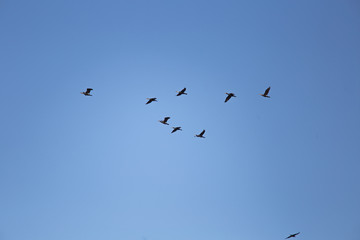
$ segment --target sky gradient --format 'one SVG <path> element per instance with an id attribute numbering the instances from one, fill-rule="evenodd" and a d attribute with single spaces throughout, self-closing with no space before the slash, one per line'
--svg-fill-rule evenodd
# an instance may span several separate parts
<path id="1" fill-rule="evenodd" d="M 244 1 L 184 0 L 84 1 L 6 0 L 0 2 L 0 79 L 1 83 L 0 188 L 0 240 L 226 240 L 248 240 L 283 239 L 292 233 L 302 232 L 296 239 L 358 240 L 360 225 L 360 150 L 359 145 L 360 102 L 358 92 L 360 88 L 360 3 L 355 0 L 266 0 Z M 237 97 L 224 104 L 225 92 L 233 92 Z M 79 93 L 89 87 L 93 88 L 92 97 L 85 97 Z M 170 116 L 169 127 L 158 123 L 164 116 Z M 176 97 L 176 92 L 185 87 L 189 95 Z M 259 96 L 270 85 L 270 99 Z M 147 97 L 157 97 L 158 101 L 145 106 Z M 172 126 L 181 126 L 183 130 L 170 135 Z M 193 138 L 206 128 L 205 139 Z"/>

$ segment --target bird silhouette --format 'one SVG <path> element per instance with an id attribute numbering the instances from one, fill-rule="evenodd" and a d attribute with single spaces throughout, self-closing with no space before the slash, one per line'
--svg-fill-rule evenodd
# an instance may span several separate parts
<path id="1" fill-rule="evenodd" d="M 173 127 L 173 129 L 171 133 L 173 133 L 179 130 L 183 131 L 182 130 L 181 127 Z"/>
<path id="2" fill-rule="evenodd" d="M 290 239 L 288 238 L 296 237 L 300 232 L 293 234 L 290 235 L 286 238 L 284 239 Z"/>
<path id="3" fill-rule="evenodd" d="M 231 97 L 236 97 L 234 93 L 225 93 L 228 95 L 225 100 L 225 103 L 231 99 Z"/>
<path id="4" fill-rule="evenodd" d="M 86 92 L 82 92 L 80 93 L 86 96 L 93 96 L 89 93 L 94 89 L 90 88 L 87 88 Z"/>
<path id="5" fill-rule="evenodd" d="M 195 137 L 204 138 L 206 138 L 202 135 L 204 135 L 205 131 L 204 129 L 200 134 L 196 135 L 195 136 Z"/>
<path id="6" fill-rule="evenodd" d="M 157 101 L 157 98 L 147 98 L 148 100 L 146 104 L 148 104 L 154 101 L 158 102 Z"/>
<path id="7" fill-rule="evenodd" d="M 175 96 L 180 96 L 184 94 L 184 95 L 188 95 L 187 94 L 186 92 L 185 94 L 186 88 L 184 88 L 180 91 L 176 91 L 179 93 Z"/>
<path id="8" fill-rule="evenodd" d="M 268 96 L 269 90 L 270 92 L 271 87 L 269 87 L 265 90 L 264 94 L 259 94 L 264 97 L 270 98 L 270 96 Z"/>
<path id="9" fill-rule="evenodd" d="M 167 125 L 170 125 L 166 122 L 171 118 L 169 117 L 165 117 L 164 120 L 159 120 L 160 123 Z"/>

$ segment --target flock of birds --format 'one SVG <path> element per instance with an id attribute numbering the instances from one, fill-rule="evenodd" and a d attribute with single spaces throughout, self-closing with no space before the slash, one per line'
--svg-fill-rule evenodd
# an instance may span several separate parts
<path id="1" fill-rule="evenodd" d="M 224 102 L 228 102 L 232 97 L 236 97 L 234 93 L 224 93 L 228 95 L 227 96 Z M 177 91 L 177 92 L 176 96 L 187 95 L 186 90 L 186 88 L 184 88 L 180 91 Z M 271 87 L 268 87 L 263 94 L 259 94 L 262 96 L 267 98 L 271 98 L 268 95 Z M 84 92 L 82 92 L 80 93 L 86 96 L 93 96 L 89 93 L 94 89 L 90 88 L 86 88 L 88 89 Z M 159 122 L 165 125 L 170 125 L 166 122 L 170 119 L 170 117 L 166 117 L 162 120 L 159 120 Z M 146 104 L 149 104 L 153 102 L 157 102 L 157 98 L 147 98 L 148 102 L 147 100 Z M 194 137 L 202 138 L 206 138 L 202 135 L 206 134 L 204 129 L 200 134 L 196 134 Z M 171 133 L 173 133 L 177 131 L 182 131 L 181 127 L 172 127 L 173 129 Z"/>
<path id="2" fill-rule="evenodd" d="M 228 95 L 227 96 L 224 102 L 228 102 L 232 97 L 236 97 L 234 93 L 224 93 Z M 259 94 L 262 96 L 267 98 L 271 98 L 268 95 L 271 87 L 268 87 L 263 94 Z M 177 95 L 175 96 L 187 95 L 186 90 L 186 88 L 184 88 L 180 91 L 177 91 Z M 149 104 L 153 102 L 157 102 L 157 98 L 147 98 L 148 102 L 147 100 L 146 104 Z M 164 120 L 159 120 L 160 123 L 167 125 L 170 125 L 166 122 L 171 118 L 169 117 L 165 117 Z M 200 134 L 196 134 L 195 137 L 202 138 L 206 138 L 202 135 L 206 134 L 204 129 Z M 179 130 L 182 131 L 181 127 L 173 127 L 173 129 L 171 133 L 173 133 Z"/>
<path id="3" fill-rule="evenodd" d="M 236 97 L 234 93 L 224 93 L 228 95 L 227 96 L 224 102 L 228 102 L 232 97 Z M 176 96 L 187 95 L 186 90 L 186 88 L 184 88 L 180 91 L 177 91 L 177 92 Z M 268 95 L 271 87 L 268 87 L 263 94 L 259 94 L 262 96 L 267 98 L 271 98 Z M 94 89 L 90 88 L 86 88 L 88 89 L 84 92 L 82 92 L 80 93 L 86 96 L 93 96 L 89 93 Z M 170 125 L 166 122 L 170 119 L 170 117 L 166 117 L 162 120 L 159 120 L 159 122 L 165 125 Z M 146 104 L 149 104 L 153 102 L 157 102 L 157 98 L 147 98 L 148 102 L 147 100 Z M 202 138 L 206 138 L 202 135 L 206 134 L 204 129 L 200 134 L 196 134 L 195 137 Z M 182 131 L 181 127 L 172 127 L 173 129 L 171 133 L 173 133 L 177 131 Z"/>
<path id="4" fill-rule="evenodd" d="M 271 88 L 272 87 L 268 87 L 263 94 L 259 94 L 262 96 L 268 98 L 270 98 L 270 96 L 268 95 Z M 228 95 L 227 96 L 224 102 L 228 102 L 232 97 L 236 97 L 234 93 L 224 93 Z M 180 91 L 177 91 L 177 92 L 176 96 L 187 95 L 186 90 L 186 88 L 184 88 Z M 84 92 L 82 92 L 80 93 L 86 96 L 93 96 L 89 93 L 94 89 L 90 88 L 86 88 L 88 89 Z M 170 119 L 170 117 L 166 117 L 162 120 L 159 120 L 159 122 L 165 125 L 169 125 L 170 124 L 166 122 Z M 147 98 L 148 102 L 147 100 L 146 104 L 149 104 L 153 102 L 157 102 L 157 98 Z M 200 134 L 196 134 L 195 137 L 204 138 L 205 130 L 203 130 Z M 181 131 L 182 131 L 181 127 L 173 127 L 173 129 L 171 133 L 173 133 L 180 130 Z M 297 236 L 300 232 L 297 233 L 289 235 L 286 239 L 292 238 Z"/>

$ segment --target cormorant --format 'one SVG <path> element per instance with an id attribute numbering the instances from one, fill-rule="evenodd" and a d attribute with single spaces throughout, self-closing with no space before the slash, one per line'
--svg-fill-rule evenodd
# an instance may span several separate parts
<path id="1" fill-rule="evenodd" d="M 86 96 L 93 96 L 89 93 L 94 89 L 90 88 L 87 88 L 86 92 L 82 92 L 80 93 Z"/>
<path id="2" fill-rule="evenodd" d="M 296 237 L 300 232 L 293 234 L 290 235 L 286 238 L 284 239 L 290 239 L 288 238 Z"/>
<path id="3" fill-rule="evenodd" d="M 206 138 L 202 135 L 204 135 L 205 131 L 204 129 L 200 134 L 196 135 L 195 136 L 195 137 L 204 138 Z"/>
<path id="4" fill-rule="evenodd" d="M 173 127 L 173 129 L 171 133 L 173 133 L 179 130 L 183 131 L 182 130 L 181 127 Z"/>
<path id="5" fill-rule="evenodd" d="M 264 94 L 259 94 L 264 97 L 270 98 L 270 96 L 268 96 L 268 94 L 270 90 L 271 87 L 269 87 L 265 90 Z"/>
<path id="6" fill-rule="evenodd" d="M 233 94 L 235 93 L 225 93 L 228 95 L 225 100 L 225 103 L 230 100 L 231 97 L 237 97 Z"/>
<path id="7" fill-rule="evenodd" d="M 165 117 L 164 120 L 159 120 L 160 123 L 167 125 L 170 125 L 166 122 L 171 118 L 169 117 Z"/>
<path id="8" fill-rule="evenodd" d="M 157 98 L 147 98 L 148 100 L 146 104 L 148 104 L 154 101 L 158 102 L 157 101 Z"/>
<path id="9" fill-rule="evenodd" d="M 176 91 L 179 93 L 175 96 L 181 96 L 182 94 L 187 95 L 187 93 L 185 93 L 186 89 L 187 88 L 184 88 L 180 91 Z"/>

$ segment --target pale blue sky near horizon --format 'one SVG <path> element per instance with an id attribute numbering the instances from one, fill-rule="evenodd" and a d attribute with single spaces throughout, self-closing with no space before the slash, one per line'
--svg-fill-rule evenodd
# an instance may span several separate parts
<path id="1" fill-rule="evenodd" d="M 117 1 L 113 0 L 13 1 L 0 1 L 0 79 L 1 83 L 0 192 L 0 240 L 98 240 L 246 240 L 283 239 L 292 233 L 302 232 L 296 239 L 359 240 L 360 219 L 360 150 L 359 145 L 360 102 L 358 92 L 360 88 L 360 3 L 355 0 L 263 0 L 247 1 L 191 0 Z M 225 92 L 233 92 L 238 96 L 224 104 Z M 272 86 L 269 99 L 259 96 L 268 86 Z M 93 88 L 93 97 L 87 97 L 80 94 L 88 87 Z M 188 96 L 175 97 L 176 91 L 188 88 Z M 158 120 L 170 115 L 169 126 L 161 125 Z M 159 101 L 145 106 L 148 97 L 157 97 Z M 205 139 L 194 138 L 202 129 L 206 129 Z M 183 131 L 170 134 L 172 126 L 181 126 Z"/>

